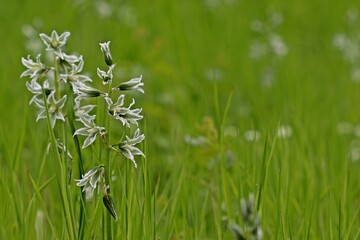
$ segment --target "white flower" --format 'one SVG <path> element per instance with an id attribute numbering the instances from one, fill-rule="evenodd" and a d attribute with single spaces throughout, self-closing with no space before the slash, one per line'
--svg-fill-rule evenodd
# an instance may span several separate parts
<path id="1" fill-rule="evenodd" d="M 96 105 L 88 105 L 82 106 L 76 105 L 75 108 L 75 116 L 78 118 L 75 120 L 80 121 L 83 119 L 89 122 L 95 120 L 95 115 L 91 115 L 89 114 L 95 106 Z"/>
<path id="2" fill-rule="evenodd" d="M 69 73 L 64 74 L 60 74 L 60 76 L 61 80 L 65 82 L 65 83 L 69 81 L 70 83 L 75 82 L 90 82 L 92 81 L 89 76 L 78 74 L 82 71 L 84 63 L 82 56 L 79 59 L 78 64 L 72 63 L 71 64 L 71 69 Z"/>
<path id="3" fill-rule="evenodd" d="M 128 138 L 130 137 L 126 136 L 126 140 L 116 145 L 114 145 L 112 146 L 114 150 L 118 152 L 119 151 L 113 147 L 117 146 L 118 147 L 120 151 L 127 159 L 131 160 L 134 164 L 135 168 L 137 167 L 137 163 L 135 161 L 134 156 L 136 155 L 140 155 L 145 157 L 144 153 L 138 148 L 134 146 L 143 141 L 145 138 L 144 134 L 141 134 L 140 136 L 140 129 L 137 129 L 134 134 L 133 138 Z"/>
<path id="4" fill-rule="evenodd" d="M 107 18 L 111 16 L 113 10 L 110 4 L 105 1 L 101 0 L 102 1 L 96 1 L 95 4 L 96 10 L 98 15 L 102 18 Z"/>
<path id="5" fill-rule="evenodd" d="M 104 85 L 111 81 L 112 81 L 113 77 L 113 76 L 112 72 L 116 64 L 114 64 L 110 66 L 108 71 L 106 72 L 98 68 L 97 69 L 97 74 L 102 80 L 102 82 Z"/>
<path id="6" fill-rule="evenodd" d="M 61 49 L 59 49 L 59 50 L 55 52 L 55 54 L 57 57 L 59 61 L 59 63 L 67 73 L 68 69 L 71 69 L 73 64 L 78 63 L 78 65 L 81 64 L 81 72 L 83 65 L 83 57 L 82 55 L 78 56 L 74 55 L 69 55 L 61 51 Z"/>
<path id="7" fill-rule="evenodd" d="M 61 111 L 65 104 L 67 97 L 65 94 L 61 99 L 57 100 L 56 100 L 54 95 L 55 91 L 52 91 L 47 98 L 47 104 L 50 117 L 50 120 L 52 128 L 54 128 L 57 119 L 64 121 L 65 121 L 64 115 L 63 115 Z M 43 100 L 38 98 L 33 98 L 33 100 L 38 108 L 40 109 L 40 111 L 37 117 L 36 122 L 40 119 L 46 118 L 46 111 L 45 104 Z"/>
<path id="8" fill-rule="evenodd" d="M 277 131 L 277 134 L 278 138 L 289 138 L 292 134 L 292 128 L 288 125 L 280 125 Z"/>
<path id="9" fill-rule="evenodd" d="M 250 129 L 252 130 L 247 130 L 244 134 L 245 139 L 250 142 L 255 142 L 259 140 L 260 140 L 261 136 L 261 133 L 257 130 L 256 130 Z"/>
<path id="10" fill-rule="evenodd" d="M 75 103 L 78 105 L 80 105 L 80 100 L 84 99 L 85 98 L 89 98 L 101 96 L 107 96 L 107 94 L 89 86 L 82 82 L 78 81 L 74 82 L 71 82 L 72 87 L 74 92 L 77 96 L 75 99 Z"/>
<path id="11" fill-rule="evenodd" d="M 73 55 L 69 55 L 65 53 L 60 50 L 58 51 L 56 51 L 55 54 L 59 59 L 66 62 L 71 64 L 72 63 L 76 63 L 82 61 L 83 61 L 83 59 L 82 55 L 80 56 Z"/>
<path id="12" fill-rule="evenodd" d="M 337 129 L 338 133 L 343 134 L 352 134 L 354 127 L 351 123 L 347 122 L 339 122 L 337 125 Z"/>
<path id="13" fill-rule="evenodd" d="M 77 186 L 82 187 L 83 187 L 82 191 L 90 191 L 91 193 L 92 194 L 94 190 L 101 182 L 101 181 L 104 176 L 104 166 L 100 165 L 101 166 L 97 166 L 88 171 L 85 175 L 82 176 L 82 179 L 78 179 L 74 180 L 77 181 Z"/>
<path id="14" fill-rule="evenodd" d="M 86 126 L 75 131 L 74 136 L 77 135 L 87 136 L 87 137 L 84 141 L 82 148 L 86 148 L 87 147 L 95 141 L 97 136 L 99 135 L 103 136 L 106 132 L 105 133 L 105 128 L 103 127 L 98 126 L 95 124 L 93 119 L 88 120 L 83 118 L 80 118 L 81 122 Z"/>
<path id="15" fill-rule="evenodd" d="M 138 126 L 137 120 L 138 121 L 140 120 L 144 117 L 140 114 L 142 110 L 141 108 L 133 109 L 130 108 L 135 104 L 135 100 L 133 99 L 131 104 L 127 108 L 123 107 L 124 103 L 124 97 L 126 96 L 122 95 L 124 94 L 120 95 L 117 101 L 118 102 L 113 103 L 111 99 L 107 97 L 105 99 L 107 103 L 109 111 L 109 114 L 115 118 L 115 119 L 119 120 L 125 125 L 130 128 L 130 123 L 134 124 L 134 125 Z"/>
<path id="16" fill-rule="evenodd" d="M 103 43 L 99 43 L 99 44 L 101 48 L 102 53 L 103 51 L 105 61 L 108 66 L 111 66 L 113 62 L 109 46 L 110 42 L 110 41 Z"/>
<path id="17" fill-rule="evenodd" d="M 288 50 L 286 45 L 281 37 L 282 36 L 280 36 L 276 34 L 271 34 L 269 37 L 269 44 L 271 47 L 271 48 L 277 57 L 281 58 L 285 56 L 287 54 Z"/>
<path id="18" fill-rule="evenodd" d="M 185 135 L 184 137 L 184 141 L 188 144 L 194 146 L 203 146 L 209 143 L 209 140 L 205 137 L 201 135 L 194 137 L 193 137 L 189 135 Z"/>
<path id="19" fill-rule="evenodd" d="M 52 33 L 50 37 L 47 35 L 43 33 L 42 33 L 39 35 L 42 40 L 47 47 L 46 50 L 57 50 L 59 49 L 66 44 L 67 39 L 70 35 L 70 33 L 69 32 L 65 32 L 63 33 L 59 36 L 55 30 L 51 32 Z"/>
<path id="20" fill-rule="evenodd" d="M 26 86 L 29 91 L 34 94 L 34 95 L 30 101 L 29 104 L 31 104 L 34 100 L 36 98 L 40 95 L 42 94 L 43 89 L 44 89 L 46 94 L 50 94 L 51 92 L 51 91 L 48 80 L 45 80 L 43 84 L 43 87 L 38 83 L 36 78 L 33 78 L 30 82 L 26 82 Z"/>
<path id="21" fill-rule="evenodd" d="M 113 90 L 117 89 L 123 91 L 132 90 L 136 90 L 142 93 L 144 93 L 144 91 L 142 87 L 144 86 L 144 83 L 140 81 L 142 81 L 142 75 L 138 78 L 133 78 L 130 80 L 126 82 L 121 83 L 118 87 L 113 88 Z"/>
<path id="22" fill-rule="evenodd" d="M 38 78 L 46 72 L 47 70 L 46 66 L 40 61 L 41 54 L 38 54 L 36 57 L 36 62 L 34 62 L 31 58 L 29 54 L 27 58 L 28 59 L 22 58 L 22 63 L 25 67 L 29 68 L 23 72 L 20 77 L 29 76 L 30 78 L 34 78 L 36 79 Z"/>

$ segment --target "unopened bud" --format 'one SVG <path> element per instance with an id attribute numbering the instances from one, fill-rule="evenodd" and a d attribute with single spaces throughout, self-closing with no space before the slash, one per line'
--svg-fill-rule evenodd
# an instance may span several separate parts
<path id="1" fill-rule="evenodd" d="M 109 40 L 108 42 L 104 43 L 100 43 L 101 51 L 103 52 L 105 61 L 108 66 L 111 66 L 113 62 L 109 46 L 110 42 Z"/>
<path id="2" fill-rule="evenodd" d="M 113 200 L 109 194 L 107 193 L 105 193 L 103 197 L 103 203 L 112 216 L 117 222 L 118 218 L 115 208 Z"/>

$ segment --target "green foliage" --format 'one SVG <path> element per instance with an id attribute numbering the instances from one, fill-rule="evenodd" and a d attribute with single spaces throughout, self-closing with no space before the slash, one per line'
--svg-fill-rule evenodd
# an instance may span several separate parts
<path id="1" fill-rule="evenodd" d="M 244 223 L 241 213 L 241 200 L 254 193 L 256 210 L 260 213 L 260 223 L 264 239 L 359 239 L 360 163 L 352 151 L 359 145 L 359 133 L 340 134 L 337 130 L 339 123 L 346 122 L 354 126 L 360 123 L 360 84 L 351 80 L 350 68 L 333 44 L 334 35 L 347 30 L 345 16 L 349 8 L 360 9 L 359 3 L 342 1 L 263 1 L 210 0 L 198 1 L 107 1 L 111 10 L 110 15 L 101 15 L 96 9 L 100 7 L 106 12 L 106 6 L 95 0 L 66 1 L 4 1 L 0 2 L 0 35 L 2 39 L 2 56 L 0 60 L 0 215 L 4 220 L 0 224 L 0 239 L 63 239 L 70 232 L 73 239 L 78 233 L 73 218 L 78 219 L 78 215 L 62 218 L 64 209 L 79 215 L 80 198 L 63 200 L 59 193 L 60 188 L 70 196 L 77 196 L 78 189 L 74 180 L 68 189 L 65 182 L 57 183 L 57 175 L 66 173 L 66 166 L 50 158 L 47 152 L 48 130 L 45 122 L 35 122 L 37 112 L 27 104 L 31 97 L 25 86 L 26 79 L 18 79 L 24 69 L 20 60 L 30 52 L 26 45 L 30 41 L 22 32 L 23 25 L 31 25 L 37 32 L 50 34 L 52 30 L 71 32 L 67 53 L 75 50 L 84 55 L 85 63 L 84 69 L 96 80 L 96 67 L 104 64 L 98 43 L 110 40 L 114 62 L 118 65 L 114 77 L 123 81 L 142 74 L 146 94 L 136 101 L 143 107 L 146 140 L 143 147 L 146 159 L 138 159 L 138 168 L 134 169 L 132 162 L 114 161 L 112 168 L 116 177 L 111 186 L 111 195 L 119 220 L 112 222 L 113 239 L 228 239 L 234 237 L 227 223 L 235 223 L 243 230 Z M 250 29 L 254 19 L 265 23 L 272 12 L 282 13 L 283 22 L 275 30 L 287 45 L 288 54 L 273 64 L 273 58 L 267 55 L 260 61 L 255 61 L 248 56 L 253 39 L 266 39 Z M 106 217 L 102 211 L 102 198 L 100 195 L 86 203 L 84 239 L 101 238 L 105 229 L 99 222 Z M 263 87 L 261 80 L 262 74 L 269 61 L 275 78 L 271 87 Z M 90 169 L 97 154 L 83 154 L 84 169 Z M 278 138 L 278 128 L 286 125 L 291 126 L 291 136 Z M 255 130 L 262 135 L 249 141 L 244 137 L 253 134 L 249 130 Z M 123 137 L 113 126 L 112 137 Z M 102 86 L 100 78 L 94 85 Z M 75 155 L 76 149 L 68 149 Z"/>

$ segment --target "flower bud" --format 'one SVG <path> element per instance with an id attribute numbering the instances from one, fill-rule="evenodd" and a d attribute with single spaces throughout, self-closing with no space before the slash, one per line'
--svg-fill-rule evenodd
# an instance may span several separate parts
<path id="1" fill-rule="evenodd" d="M 103 197 L 103 203 L 112 216 L 115 220 L 116 221 L 118 220 L 118 216 L 117 216 L 113 200 L 109 194 L 107 193 L 105 193 Z"/>
<path id="2" fill-rule="evenodd" d="M 111 54 L 109 47 L 110 41 L 109 41 L 105 43 L 100 43 L 101 51 L 103 52 L 105 61 L 108 66 L 111 66 L 113 62 Z"/>

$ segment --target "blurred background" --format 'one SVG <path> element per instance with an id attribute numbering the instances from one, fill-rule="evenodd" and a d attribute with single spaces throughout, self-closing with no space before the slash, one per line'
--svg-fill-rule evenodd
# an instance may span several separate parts
<path id="1" fill-rule="evenodd" d="M 207 117 L 216 121 L 214 88 L 218 93 L 218 105 L 224 109 L 229 93 L 233 93 L 228 120 L 233 135 L 242 137 L 248 129 L 265 130 L 276 125 L 279 121 L 292 126 L 297 131 L 309 131 L 320 140 L 333 124 L 342 121 L 358 124 L 359 118 L 359 71 L 359 45 L 355 43 L 359 36 L 358 2 L 297 1 L 293 2 L 272 1 L 203 0 L 195 1 L 167 1 L 163 0 L 147 1 L 66 0 L 55 3 L 47 1 L 5 0 L 0 2 L 0 33 L 2 46 L 0 91 L 1 95 L 0 110 L 4 141 L 16 141 L 17 137 L 8 137 L 19 133 L 18 120 L 29 114 L 28 127 L 36 128 L 34 108 L 27 106 L 29 96 L 25 88 L 26 79 L 18 79 L 24 68 L 21 64 L 21 58 L 29 54 L 34 58 L 43 45 L 37 34 L 70 31 L 71 35 L 66 50 L 73 53 L 82 54 L 85 60 L 85 72 L 96 79 L 96 68 L 102 65 L 102 58 L 98 43 L 110 40 L 113 56 L 118 65 L 116 75 L 121 82 L 143 74 L 146 94 L 138 101 L 144 108 L 149 136 L 147 140 L 158 161 L 168 154 L 173 155 L 176 145 L 184 143 L 184 136 L 200 135 L 198 126 Z M 345 41 L 354 37 L 353 46 Z"/>

